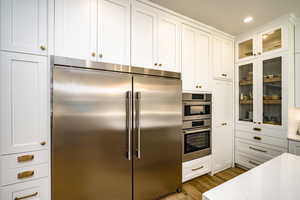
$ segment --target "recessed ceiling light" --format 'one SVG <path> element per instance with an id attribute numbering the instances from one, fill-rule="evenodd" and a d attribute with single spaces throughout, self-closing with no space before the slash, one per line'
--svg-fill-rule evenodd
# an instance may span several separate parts
<path id="1" fill-rule="evenodd" d="M 248 23 L 252 21 L 253 21 L 253 17 L 246 17 L 243 21 L 245 22 L 243 23 Z"/>

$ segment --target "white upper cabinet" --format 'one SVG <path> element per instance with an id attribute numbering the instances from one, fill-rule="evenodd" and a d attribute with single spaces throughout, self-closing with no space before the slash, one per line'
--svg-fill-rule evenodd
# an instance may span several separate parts
<path id="1" fill-rule="evenodd" d="M 256 47 L 257 46 L 256 43 L 257 41 L 255 36 L 251 36 L 246 38 L 241 39 L 236 42 L 236 61 L 247 61 L 247 60 L 255 58 L 257 50 Z"/>
<path id="2" fill-rule="evenodd" d="M 47 0 L 1 0 L 0 3 L 1 11 L 0 9 L 1 21 L 0 35 L 1 35 L 0 49 L 10 51 L 43 55 L 47 55 L 47 33 L 48 35 L 47 22 L 48 11 L 47 8 Z"/>
<path id="3" fill-rule="evenodd" d="M 132 64 L 133 66 L 157 69 L 168 71 L 180 72 L 180 22 L 174 17 L 168 14 L 138 2 L 134 2 L 132 10 Z"/>
<path id="4" fill-rule="evenodd" d="M 1 130 L 0 134 L 1 148 L 1 154 L 18 153 L 22 152 L 38 150 L 46 148 L 48 144 L 48 135 L 50 130 L 49 109 L 49 102 L 48 98 L 49 90 L 49 77 L 46 57 L 14 53 L 7 53 L 1 52 L 0 57 L 1 62 L 0 64 L 1 88 L 0 92 L 1 98 L 1 105 L 0 124 Z"/>
<path id="5" fill-rule="evenodd" d="M 298 22 L 295 27 L 295 47 L 296 53 L 300 53 L 300 20 L 299 18 Z"/>
<path id="6" fill-rule="evenodd" d="M 157 56 L 156 54 L 157 44 L 157 13 L 152 9 L 136 2 L 133 7 L 132 10 L 132 64 L 133 66 L 149 68 L 157 68 L 158 64 L 156 60 Z"/>
<path id="7" fill-rule="evenodd" d="M 172 71 L 179 72 L 180 70 L 180 31 L 180 23 L 174 19 L 167 15 L 162 15 L 158 17 L 158 65 L 161 70 Z"/>
<path id="8" fill-rule="evenodd" d="M 210 91 L 211 76 L 210 75 L 210 35 L 203 32 L 193 27 L 187 25 L 183 25 L 182 30 L 182 70 L 183 90 L 188 91 Z"/>
<path id="9" fill-rule="evenodd" d="M 98 56 L 97 55 L 97 0 L 56 0 L 55 3 L 55 56 L 61 56 L 82 59 L 92 60 L 96 60 Z"/>
<path id="10" fill-rule="evenodd" d="M 123 64 L 130 65 L 130 6 L 128 0 L 99 0 L 98 3 L 98 53 L 99 61 L 110 63 Z"/>
<path id="11" fill-rule="evenodd" d="M 233 40 L 231 40 L 214 36 L 213 39 L 213 64 L 214 78 L 217 79 L 228 80 L 232 80 L 233 78 L 234 64 L 234 47 Z"/>

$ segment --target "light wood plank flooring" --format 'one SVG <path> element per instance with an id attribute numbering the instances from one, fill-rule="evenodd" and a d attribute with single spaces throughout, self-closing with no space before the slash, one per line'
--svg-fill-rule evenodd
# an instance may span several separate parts
<path id="1" fill-rule="evenodd" d="M 231 168 L 226 170 L 225 170 L 214 175 L 215 176 L 205 175 L 199 177 L 183 184 L 183 191 L 180 193 L 171 195 L 160 200 L 202 200 L 202 194 L 207 191 L 231 179 L 245 172 L 247 172 L 243 169 L 237 168 Z"/>

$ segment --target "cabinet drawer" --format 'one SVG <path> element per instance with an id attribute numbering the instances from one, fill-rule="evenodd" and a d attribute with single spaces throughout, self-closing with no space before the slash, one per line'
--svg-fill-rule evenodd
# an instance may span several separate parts
<path id="1" fill-rule="evenodd" d="M 50 191 L 49 182 L 47 178 L 43 179 L 17 184 L 12 185 L 1 188 L 0 197 L 1 200 L 50 200 Z"/>
<path id="2" fill-rule="evenodd" d="M 258 158 L 241 153 L 237 151 L 236 150 L 235 157 L 236 155 L 235 163 L 236 163 L 242 166 L 250 169 L 255 167 L 259 165 L 264 163 L 266 161 L 262 160 L 264 159 Z"/>
<path id="3" fill-rule="evenodd" d="M 211 162 L 210 156 L 208 156 L 206 157 L 190 161 L 183 163 L 182 174 L 183 178 L 183 182 L 187 181 L 202 175 L 207 173 L 211 171 L 211 166 L 210 162 Z"/>
<path id="4" fill-rule="evenodd" d="M 2 170 L 1 184 L 2 186 L 11 184 L 20 183 L 31 180 L 35 180 L 39 178 L 46 177 L 47 177 L 49 173 L 49 169 L 48 164 L 42 164 L 44 165 L 39 165 L 28 167 L 18 168 L 12 169 Z"/>
<path id="5" fill-rule="evenodd" d="M 272 149 L 272 148 L 267 147 L 267 145 L 262 144 L 256 145 L 253 143 L 246 141 L 238 139 L 236 139 L 236 151 L 244 153 L 248 155 L 254 156 L 255 158 L 258 157 L 264 160 L 265 161 L 267 161 L 282 154 L 282 153 L 287 152 L 283 149 L 277 148 Z"/>
<path id="6" fill-rule="evenodd" d="M 243 131 L 236 131 L 236 137 L 243 139 L 245 139 L 255 143 L 256 144 L 263 144 L 272 145 L 287 149 L 288 147 L 288 143 L 287 139 L 281 139 L 273 137 L 266 136 L 259 133 L 254 134 L 254 133 Z"/>
<path id="7" fill-rule="evenodd" d="M 236 128 L 236 130 L 250 132 L 254 134 L 259 134 L 271 137 L 273 137 L 281 139 L 285 139 L 287 136 L 287 131 L 280 126 L 278 127 L 273 127 L 270 125 L 265 125 L 249 124 L 246 125 L 242 123 L 237 123 Z M 258 127 L 259 131 L 257 129 Z"/>
<path id="8" fill-rule="evenodd" d="M 0 159 L 1 159 L 0 164 L 1 162 L 1 169 L 5 171 L 9 169 L 20 168 L 25 167 L 42 164 L 48 163 L 49 159 L 48 151 L 46 150 L 42 151 L 32 152 L 27 153 L 17 154 L 5 156 L 2 156 Z"/>

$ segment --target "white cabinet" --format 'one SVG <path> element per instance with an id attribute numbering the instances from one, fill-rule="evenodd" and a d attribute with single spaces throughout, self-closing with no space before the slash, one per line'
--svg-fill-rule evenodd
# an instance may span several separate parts
<path id="1" fill-rule="evenodd" d="M 48 98 L 49 92 L 49 76 L 46 57 L 20 54 L 14 53 L 8 53 L 0 52 L 1 88 L 0 92 L 1 96 L 1 113 L 0 118 L 1 136 L 1 154 L 17 153 L 22 152 L 38 150 L 47 148 L 48 142 L 48 137 L 50 129 L 49 122 L 49 102 Z"/>
<path id="2" fill-rule="evenodd" d="M 136 4 L 132 9 L 132 64 L 133 66 L 149 68 L 156 68 L 158 64 L 156 62 L 157 37 L 156 32 L 157 34 L 157 16 L 156 12 L 152 9 L 141 4 Z"/>
<path id="3" fill-rule="evenodd" d="M 290 140 L 289 143 L 289 153 L 296 154 L 294 155 L 299 155 L 300 157 L 300 142 L 298 141 L 294 141 Z"/>
<path id="4" fill-rule="evenodd" d="M 300 52 L 295 54 L 295 99 L 296 107 L 300 108 Z"/>
<path id="5" fill-rule="evenodd" d="M 296 53 L 300 53 L 300 18 L 299 21 L 296 25 L 295 28 L 295 49 Z"/>
<path id="6" fill-rule="evenodd" d="M 215 173 L 225 169 L 231 167 L 233 163 L 233 139 L 234 141 L 233 119 L 234 117 L 232 112 L 234 103 L 233 101 L 234 97 L 233 90 L 233 83 L 226 81 L 215 81 L 213 88 L 213 99 L 212 103 L 213 115 L 212 143 L 212 169 L 213 173 Z"/>
<path id="7" fill-rule="evenodd" d="M 98 51 L 99 61 L 110 63 L 123 64 L 130 65 L 130 9 L 129 0 L 98 0 Z"/>
<path id="8" fill-rule="evenodd" d="M 0 11 L 1 24 L 0 33 L 1 37 L 0 44 L 0 49 L 3 50 L 18 52 L 45 55 L 47 54 L 47 38 L 48 32 L 47 25 L 48 7 L 47 9 L 48 1 L 46 0 L 0 0 L 0 6 L 1 10 Z"/>
<path id="9" fill-rule="evenodd" d="M 133 66 L 141 67 L 164 70 L 169 71 L 180 72 L 180 24 L 178 20 L 173 16 L 163 12 L 141 3 L 135 2 L 132 9 L 132 53 L 131 57 Z"/>
<path id="10" fill-rule="evenodd" d="M 188 91 L 211 91 L 211 82 L 210 59 L 210 47 L 211 39 L 210 35 L 196 28 L 187 25 L 183 25 L 182 30 L 182 45 L 181 43 L 182 49 L 182 70 L 183 90 Z"/>
<path id="11" fill-rule="evenodd" d="M 58 0 L 55 4 L 55 55 L 60 56 L 76 58 L 97 61 L 120 64 L 130 64 L 130 6 L 128 0 Z"/>
<path id="12" fill-rule="evenodd" d="M 92 60 L 96 60 L 97 46 L 97 0 L 56 0 L 55 3 L 55 56 L 61 56 L 82 59 Z"/>
<path id="13" fill-rule="evenodd" d="M 189 161 L 183 163 L 182 166 L 182 182 L 186 182 L 187 181 L 195 178 L 208 173 L 211 171 L 211 155 L 207 156 Z"/>
<path id="14" fill-rule="evenodd" d="M 233 76 L 234 66 L 234 45 L 232 40 L 222 38 L 214 36 L 213 39 L 213 65 L 214 77 L 215 79 L 228 80 L 232 80 Z"/>

